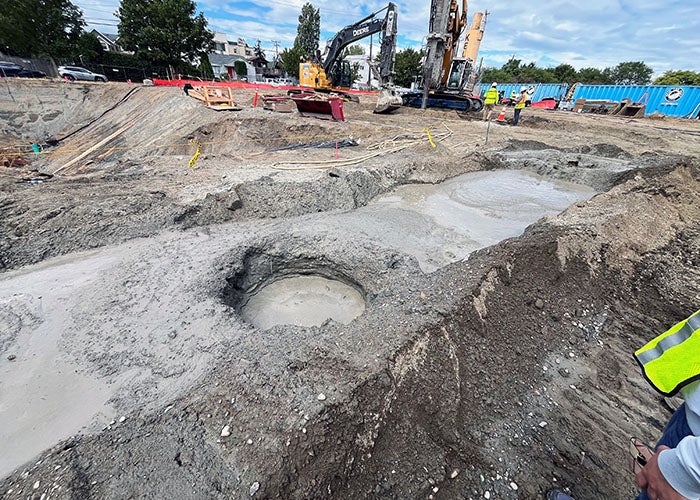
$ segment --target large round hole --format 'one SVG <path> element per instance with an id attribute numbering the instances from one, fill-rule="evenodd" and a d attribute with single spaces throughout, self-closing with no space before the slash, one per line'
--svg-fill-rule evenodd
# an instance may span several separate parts
<path id="1" fill-rule="evenodd" d="M 364 312 L 365 302 L 361 293 L 355 288 L 343 282 L 316 275 L 303 275 L 283 278 L 272 282 L 250 296 L 241 309 L 241 315 L 248 322 L 261 329 L 268 329 L 276 325 L 321 326 L 328 318 L 346 325 Z"/>

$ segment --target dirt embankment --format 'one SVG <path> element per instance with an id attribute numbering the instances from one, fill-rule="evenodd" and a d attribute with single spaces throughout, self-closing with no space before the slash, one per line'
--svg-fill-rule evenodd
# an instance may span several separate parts
<path id="1" fill-rule="evenodd" d="M 700 297 L 700 169 L 697 148 L 685 140 L 698 130 L 682 122 L 660 129 L 656 122 L 610 120 L 565 114 L 526 113 L 523 129 L 492 128 L 485 144 L 485 124 L 451 115 L 404 110 L 392 117 L 374 117 L 361 105 L 346 111 L 363 146 L 394 138 L 402 123 L 424 121 L 433 130 L 450 130 L 452 135 L 433 148 L 425 141 L 399 153 L 376 157 L 356 166 L 323 170 L 279 171 L 274 162 L 328 158 L 329 150 L 270 151 L 260 159 L 247 150 L 210 151 L 194 171 L 180 166 L 190 158 L 171 154 L 135 160 L 131 153 L 37 185 L 15 183 L 17 176 L 3 176 L 2 213 L 4 267 L 10 269 L 53 256 L 142 236 L 150 237 L 95 254 L 69 257 L 110 271 L 66 298 L 71 313 L 60 345 L 88 373 L 101 378 L 123 373 L 125 366 L 147 370 L 151 378 L 129 383 L 113 398 L 124 418 L 91 435 L 77 435 L 51 448 L 0 482 L 0 490 L 6 498 L 48 495 L 69 498 L 177 497 L 186 498 L 537 498 L 553 484 L 571 489 L 575 498 L 630 498 L 636 492 L 628 465 L 627 438 L 634 434 L 653 442 L 668 416 L 634 364 L 630 354 L 652 336 L 697 308 Z M 548 177 L 586 183 L 602 193 L 532 225 L 525 233 L 426 275 L 413 259 L 358 235 L 353 239 L 315 229 L 313 212 L 352 209 L 404 182 L 437 182 L 467 170 L 523 168 Z M 368 305 L 364 314 L 347 326 L 330 321 L 319 327 L 278 326 L 264 333 L 242 323 L 236 312 L 237 296 L 255 283 L 310 269 L 346 280 L 361 289 Z M 300 119 L 263 117 L 261 110 L 247 110 L 249 119 L 286 129 Z M 230 136 L 247 127 L 238 117 L 216 123 Z M 176 132 L 185 139 L 213 125 L 199 124 Z M 33 267 L 4 273 L 6 284 L 33 271 Z"/>

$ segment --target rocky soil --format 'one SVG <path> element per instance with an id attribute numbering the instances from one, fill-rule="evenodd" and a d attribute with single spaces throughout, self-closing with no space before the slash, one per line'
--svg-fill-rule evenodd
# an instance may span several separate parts
<path id="1" fill-rule="evenodd" d="M 539 498 L 552 485 L 570 490 L 575 498 L 632 498 L 636 492 L 626 445 L 630 435 L 654 442 L 669 414 L 638 370 L 631 353 L 659 332 L 696 310 L 700 301 L 700 124 L 691 121 L 618 118 L 526 109 L 519 128 L 485 124 L 474 116 L 439 110 L 401 109 L 393 115 L 373 115 L 373 102 L 345 103 L 346 123 L 334 123 L 251 108 L 253 89 L 235 92 L 242 111 L 214 112 L 176 89 L 5 80 L 0 87 L 0 127 L 4 144 L 24 150 L 31 141 L 46 145 L 43 155 L 23 154 L 31 165 L 0 169 L 0 427 L 8 428 L 6 461 L 0 462 L 0 494 L 4 498 Z M 464 172 L 513 168 L 592 187 L 599 195 L 535 222 L 522 234 L 425 273 L 413 257 L 367 236 L 332 229 L 333 216 L 358 209 L 403 184 L 436 184 Z M 329 321 L 317 327 L 282 325 L 261 332 L 242 320 L 238 311 L 250 289 L 286 276 L 311 274 L 337 279 L 358 289 L 366 301 L 365 313 L 347 325 Z M 25 425 L 9 417 L 26 406 Z M 187 166 L 199 143 L 202 152 L 193 167 Z M 37 385 L 45 377 L 67 383 Z"/>

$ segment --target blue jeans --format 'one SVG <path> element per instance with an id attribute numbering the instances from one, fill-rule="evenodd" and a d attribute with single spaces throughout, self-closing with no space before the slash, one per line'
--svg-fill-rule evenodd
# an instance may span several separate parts
<path id="1" fill-rule="evenodd" d="M 693 434 L 687 423 L 685 408 L 685 403 L 683 403 L 674 413 L 665 428 L 661 437 L 656 446 L 656 448 L 663 445 L 674 448 L 678 445 L 683 438 Z M 650 500 L 645 490 L 641 492 L 636 498 L 636 500 Z"/>
<path id="2" fill-rule="evenodd" d="M 519 122 L 520 114 L 522 110 L 522 108 L 515 108 L 514 113 L 514 115 L 513 126 L 517 126 L 518 122 Z"/>

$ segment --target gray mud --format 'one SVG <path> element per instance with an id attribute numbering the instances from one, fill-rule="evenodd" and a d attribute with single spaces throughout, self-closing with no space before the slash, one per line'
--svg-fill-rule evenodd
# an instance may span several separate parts
<path id="1" fill-rule="evenodd" d="M 628 465 L 626 440 L 633 434 L 653 442 L 668 416 L 632 361 L 632 351 L 695 308 L 700 297 L 700 173 L 698 145 L 685 140 L 696 124 L 672 123 L 664 131 L 647 123 L 526 110 L 521 128 L 493 127 L 485 145 L 486 124 L 432 111 L 402 110 L 391 116 L 373 116 L 371 104 L 347 105 L 348 123 L 337 126 L 251 109 L 223 118 L 189 102 L 174 89 L 141 89 L 105 115 L 98 105 L 91 115 L 74 103 L 122 99 L 124 86 L 72 86 L 74 121 L 93 123 L 71 135 L 71 144 L 90 143 L 133 120 L 133 109 L 144 111 L 104 159 L 96 155 L 40 183 L 25 182 L 31 171 L 8 169 L 0 172 L 0 349 L 0 439 L 11 442 L 0 464 L 2 498 L 430 498 L 539 498 L 553 483 L 570 490 L 575 498 L 631 498 L 636 490 Z M 294 325 L 286 319 L 263 331 L 240 314 L 257 290 L 297 277 L 313 277 L 344 284 L 361 296 L 364 311 L 346 324 L 344 317 Z M 341 152 L 344 160 L 387 148 L 401 134 L 415 138 L 409 149 L 379 154 L 352 166 L 323 165 L 333 153 L 316 148 L 279 151 L 274 143 L 317 142 L 325 135 L 354 136 L 361 146 Z M 4 99 L 3 131 L 11 135 L 18 124 L 35 124 L 29 90 L 17 107 Z M 185 167 L 190 156 L 177 150 L 191 138 L 212 142 L 194 169 Z M 49 126 L 31 125 L 26 133 L 59 134 L 78 129 L 58 126 L 65 117 L 44 109 Z M 75 154 L 64 149 L 38 162 L 34 174 L 66 164 Z M 311 308 L 342 304 L 342 295 L 321 292 L 308 301 Z M 137 145 L 173 141 L 163 151 L 138 154 Z M 426 127 L 444 137 L 434 149 L 420 133 Z M 165 118 L 187 109 L 189 124 Z M 13 82 L 16 97 L 35 83 Z"/>

